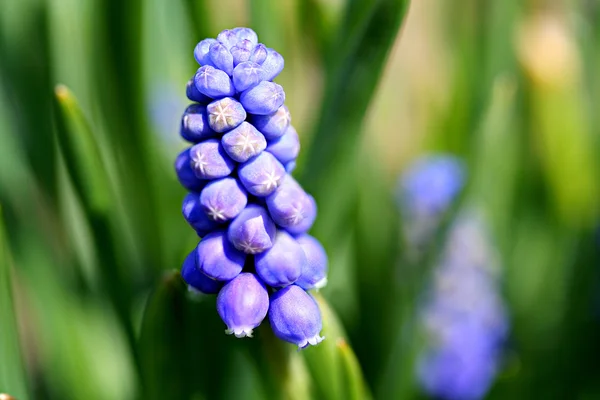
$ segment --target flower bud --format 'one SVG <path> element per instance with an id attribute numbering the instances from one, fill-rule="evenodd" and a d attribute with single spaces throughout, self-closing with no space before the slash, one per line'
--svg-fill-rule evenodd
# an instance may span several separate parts
<path id="1" fill-rule="evenodd" d="M 257 35 L 252 29 L 244 27 L 237 27 L 239 28 L 234 28 L 233 31 L 236 35 L 237 36 L 239 41 L 247 40 L 254 45 L 258 44 L 258 39 Z"/>
<path id="2" fill-rule="evenodd" d="M 320 343 L 324 338 L 319 335 L 322 328 L 322 323 L 320 311 L 316 302 L 311 296 L 298 286 L 294 285 L 290 285 L 278 291 L 271 296 L 269 311 L 269 320 L 274 333 L 277 337 L 281 339 L 297 345 L 302 348 Z"/>
<path id="3" fill-rule="evenodd" d="M 190 150 L 190 165 L 196 176 L 201 179 L 214 179 L 227 176 L 232 172 L 235 167 L 235 163 L 227 155 L 218 139 L 210 139 L 192 146 Z"/>
<path id="4" fill-rule="evenodd" d="M 304 234 L 296 237 L 296 241 L 302 248 L 307 259 L 307 263 L 300 276 L 296 281 L 295 284 L 299 286 L 304 290 L 317 289 L 324 287 L 327 283 L 327 279 L 328 259 L 325 250 L 319 241 L 313 237 L 307 234 Z"/>
<path id="5" fill-rule="evenodd" d="M 272 247 L 276 232 L 276 228 L 274 223 L 264 208 L 258 205 L 250 204 L 233 220 L 228 229 L 228 238 L 235 248 L 248 254 L 255 254 L 260 253 Z"/>
<path id="6" fill-rule="evenodd" d="M 262 67 L 258 64 L 251 61 L 247 61 L 241 63 L 237 65 L 233 71 L 233 82 L 235 87 L 238 92 L 242 92 L 259 84 L 262 80 L 263 72 Z"/>
<path id="7" fill-rule="evenodd" d="M 200 203 L 200 195 L 197 193 L 188 193 L 184 199 L 182 205 L 182 213 L 185 219 L 191 227 L 195 229 L 199 236 L 204 236 L 209 232 L 217 228 L 220 225 L 209 219 L 205 212 L 203 210 Z"/>
<path id="8" fill-rule="evenodd" d="M 214 66 L 220 70 L 224 71 L 227 75 L 231 76 L 233 69 L 233 57 L 226 46 L 218 42 L 211 45 L 209 51 L 210 58 Z"/>
<path id="9" fill-rule="evenodd" d="M 275 240 L 272 247 L 264 252 L 255 256 L 255 263 L 256 271 L 260 278 L 268 285 L 274 287 L 282 287 L 287 286 L 295 282 L 301 275 L 303 269 L 307 268 L 307 259 L 302 248 L 293 237 L 283 230 L 279 230 L 276 235 Z"/>
<path id="10" fill-rule="evenodd" d="M 201 240 L 196 249 L 196 264 L 198 269 L 208 277 L 217 280 L 224 281 L 228 281 L 236 277 L 242 271 L 245 261 L 246 255 L 236 250 L 227 239 L 224 231 L 216 231 L 207 235 Z"/>
<path id="11" fill-rule="evenodd" d="M 193 76 L 186 84 L 186 95 L 189 100 L 204 104 L 206 104 L 212 101 L 212 99 L 199 92 L 195 84 Z"/>
<path id="12" fill-rule="evenodd" d="M 266 115 L 274 113 L 285 102 L 285 94 L 281 86 L 272 82 L 262 81 L 261 83 L 241 93 L 240 101 L 248 113 L 262 115 Z"/>
<path id="13" fill-rule="evenodd" d="M 199 68 L 194 78 L 195 84 L 198 91 L 207 96 L 213 98 L 220 98 L 235 95 L 235 89 L 232 81 L 227 73 L 210 65 L 206 65 Z"/>
<path id="14" fill-rule="evenodd" d="M 217 35 L 217 41 L 221 43 L 228 50 L 229 50 L 234 46 L 236 45 L 239 39 L 234 30 L 231 30 L 225 29 Z"/>
<path id="15" fill-rule="evenodd" d="M 214 39 L 210 38 L 209 39 L 205 39 L 199 42 L 196 46 L 194 50 L 194 56 L 196 60 L 201 66 L 208 65 L 213 66 L 211 59 L 210 61 L 209 50 L 211 45 L 218 42 Z"/>
<path id="16" fill-rule="evenodd" d="M 283 164 L 285 164 L 296 159 L 300 150 L 300 143 L 298 135 L 294 127 L 290 125 L 283 136 L 270 142 L 266 149 L 268 151 L 272 154 Z"/>
<path id="17" fill-rule="evenodd" d="M 252 124 L 264 135 L 267 140 L 274 140 L 284 135 L 289 127 L 291 120 L 291 116 L 288 108 L 283 104 L 275 113 L 264 115 L 258 115 L 252 116 Z"/>
<path id="18" fill-rule="evenodd" d="M 239 338 L 248 336 L 252 338 L 252 332 L 266 317 L 269 306 L 269 299 L 267 290 L 264 284 L 252 273 L 245 272 L 240 274 L 222 288 L 217 297 L 217 310 L 221 318 L 227 326 L 226 334 L 233 334 Z"/>
<path id="19" fill-rule="evenodd" d="M 214 101 L 207 106 L 208 122 L 211 128 L 216 132 L 222 133 L 233 129 L 246 119 L 246 112 L 241 104 L 236 100 L 230 97 L 226 97 L 219 100 Z"/>
<path id="20" fill-rule="evenodd" d="M 185 111 L 181 120 L 180 133 L 184 139 L 190 142 L 197 143 L 212 136 L 215 136 L 215 132 L 210 128 L 207 113 L 206 107 L 199 104 L 191 104 Z"/>
<path id="21" fill-rule="evenodd" d="M 223 282 L 211 279 L 201 272 L 196 266 L 196 252 L 192 251 L 185 259 L 182 267 L 181 274 L 184 281 L 194 290 L 207 294 L 217 294 L 223 285 Z"/>
<path id="22" fill-rule="evenodd" d="M 257 156 L 250 159 L 239 166 L 238 175 L 240 180 L 248 192 L 255 196 L 263 197 L 267 196 L 276 190 L 285 175 L 285 170 L 283 166 L 272 154 L 266 152 L 262 152 Z"/>
<path id="23" fill-rule="evenodd" d="M 259 43 L 254 48 L 250 56 L 249 61 L 252 61 L 258 64 L 262 65 L 265 60 L 267 56 L 267 48 L 263 44 Z"/>
<path id="24" fill-rule="evenodd" d="M 234 67 L 241 63 L 249 60 L 253 50 L 255 46 L 248 40 L 240 40 L 235 46 L 230 49 L 231 55 L 232 53 L 233 59 Z"/>
<path id="25" fill-rule="evenodd" d="M 264 137 L 254 126 L 249 123 L 244 121 L 241 125 L 225 134 L 221 140 L 223 147 L 226 152 L 234 161 L 242 163 L 259 154 L 266 148 L 267 143 Z"/>
<path id="26" fill-rule="evenodd" d="M 275 222 L 292 234 L 298 234 L 303 233 L 310 229 L 316 217 L 316 204 L 312 196 L 308 195 L 296 181 L 291 176 L 287 175 L 279 187 L 270 195 L 266 199 L 266 203 L 270 214 Z"/>
<path id="27" fill-rule="evenodd" d="M 246 207 L 247 201 L 247 197 L 246 192 L 239 182 L 234 178 L 230 177 L 226 177 L 221 179 L 215 180 L 207 184 L 200 194 L 200 203 L 208 218 L 217 222 L 222 222 L 230 220 L 234 218 Z"/>
<path id="28" fill-rule="evenodd" d="M 282 70 L 284 67 L 284 60 L 282 56 L 276 51 L 274 49 L 268 48 L 266 58 L 262 64 L 263 69 L 265 74 L 264 79 L 268 81 L 272 81 Z"/>
<path id="29" fill-rule="evenodd" d="M 292 174 L 296 167 L 296 161 L 294 160 L 289 162 L 285 165 L 285 169 L 288 174 Z"/>
<path id="30" fill-rule="evenodd" d="M 199 192 L 205 185 L 205 181 L 203 181 L 196 176 L 191 166 L 190 149 L 188 148 L 181 152 L 176 159 L 175 164 L 175 168 L 178 179 L 182 186 L 184 186 L 187 190 Z"/>

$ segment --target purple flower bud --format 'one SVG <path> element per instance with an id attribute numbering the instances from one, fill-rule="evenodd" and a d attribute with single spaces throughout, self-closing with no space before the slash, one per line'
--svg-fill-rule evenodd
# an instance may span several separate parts
<path id="1" fill-rule="evenodd" d="M 248 40 L 241 40 L 237 45 L 231 48 L 230 51 L 233 57 L 234 67 L 241 63 L 249 60 L 253 50 L 255 46 Z"/>
<path id="2" fill-rule="evenodd" d="M 209 232 L 217 228 L 220 225 L 209 219 L 205 212 L 203 210 L 201 206 L 198 193 L 188 193 L 184 199 L 182 205 L 182 213 L 185 219 L 191 227 L 195 229 L 199 236 L 204 236 Z"/>
<path id="3" fill-rule="evenodd" d="M 239 39 L 234 30 L 231 30 L 225 29 L 217 35 L 217 41 L 224 45 L 224 47 L 228 50 L 232 48 L 232 47 L 236 45 Z"/>
<path id="4" fill-rule="evenodd" d="M 199 68 L 194 78 L 196 88 L 203 94 L 212 98 L 220 98 L 235 95 L 235 89 L 232 81 L 227 73 L 210 65 L 206 65 Z"/>
<path id="5" fill-rule="evenodd" d="M 209 103 L 212 99 L 199 92 L 196 86 L 193 77 L 186 83 L 186 95 L 189 100 L 204 104 Z"/>
<path id="6" fill-rule="evenodd" d="M 244 91 L 259 84 L 262 80 L 263 72 L 262 68 L 259 64 L 249 61 L 245 61 L 236 66 L 233 72 L 233 79 L 234 85 L 237 91 L 240 92 Z"/>
<path id="7" fill-rule="evenodd" d="M 296 181 L 289 175 L 287 175 L 277 190 L 267 197 L 266 201 L 270 214 L 275 222 L 292 234 L 299 234 L 308 231 L 312 225 L 316 217 L 316 204 L 312 196 L 308 195 Z"/>
<path id="8" fill-rule="evenodd" d="M 263 69 L 265 73 L 264 78 L 266 80 L 271 81 L 281 72 L 284 67 L 284 59 L 276 50 L 269 48 L 267 50 L 267 56 L 262 65 Z"/>
<path id="9" fill-rule="evenodd" d="M 323 287 L 327 284 L 327 279 L 328 259 L 325 250 L 319 241 L 306 233 L 297 237 L 296 240 L 303 250 L 308 261 L 306 266 L 302 271 L 300 277 L 296 280 L 295 284 L 306 290 L 315 289 L 319 289 Z"/>
<path id="10" fill-rule="evenodd" d="M 227 326 L 226 334 L 233 334 L 239 338 L 248 336 L 252 338 L 252 332 L 266 317 L 269 306 L 269 299 L 267 290 L 265 286 L 254 274 L 245 272 L 239 275 L 223 287 L 219 293 L 217 299 L 217 310 L 221 318 Z"/>
<path id="11" fill-rule="evenodd" d="M 252 124 L 264 135 L 267 140 L 274 140 L 284 135 L 289 127 L 291 120 L 291 116 L 288 108 L 283 104 L 275 113 L 267 115 L 260 115 L 252 116 Z"/>
<path id="12" fill-rule="evenodd" d="M 218 41 L 214 39 L 210 38 L 209 39 L 205 39 L 199 42 L 196 46 L 194 50 L 194 56 L 196 60 L 201 66 L 208 65 L 213 65 L 210 59 L 209 52 L 210 46 Z"/>
<path id="13" fill-rule="evenodd" d="M 215 136 L 215 132 L 210 128 L 206 107 L 199 104 L 191 104 L 185 111 L 181 120 L 180 133 L 185 140 L 195 143 L 197 143 L 212 136 Z"/>
<path id="14" fill-rule="evenodd" d="M 272 247 L 276 232 L 275 225 L 264 208 L 258 205 L 250 204 L 233 220 L 228 229 L 228 239 L 237 249 L 249 254 L 255 254 L 260 253 Z"/>
<path id="15" fill-rule="evenodd" d="M 212 179 L 221 178 L 229 175 L 235 169 L 235 164 L 226 153 L 218 139 L 210 139 L 192 146 L 190 150 L 190 165 L 196 176 L 201 179 Z"/>
<path id="16" fill-rule="evenodd" d="M 254 48 L 250 56 L 249 61 L 252 61 L 258 64 L 262 65 L 265 60 L 267 57 L 267 47 L 262 44 L 257 44 Z"/>
<path id="17" fill-rule="evenodd" d="M 221 231 L 216 231 L 207 235 L 201 240 L 196 249 L 196 264 L 198 269 L 210 278 L 222 281 L 228 281 L 239 275 L 243 268 L 246 256 L 245 254 L 236 250 L 226 238 L 225 232 Z"/>
<path id="18" fill-rule="evenodd" d="M 217 222 L 222 222 L 230 220 L 234 218 L 246 207 L 247 201 L 247 197 L 246 192 L 236 179 L 231 177 L 228 177 L 212 181 L 205 186 L 200 195 L 200 203 L 208 218 Z"/>
<path id="19" fill-rule="evenodd" d="M 240 94 L 240 101 L 248 113 L 262 115 L 266 115 L 274 113 L 285 102 L 285 94 L 281 86 L 272 82 L 264 81 Z"/>
<path id="20" fill-rule="evenodd" d="M 211 128 L 216 132 L 222 133 L 233 129 L 246 119 L 246 112 L 241 104 L 236 100 L 230 97 L 227 97 L 213 102 L 207 105 L 208 118 L 208 122 Z"/>
<path id="21" fill-rule="evenodd" d="M 257 35 L 252 29 L 244 27 L 237 27 L 239 28 L 234 28 L 233 31 L 241 42 L 243 40 L 247 40 L 250 42 L 255 45 L 258 43 L 258 39 Z"/>
<path id="22" fill-rule="evenodd" d="M 287 286 L 293 283 L 300 277 L 303 270 L 307 268 L 308 261 L 301 247 L 291 235 L 284 231 L 280 230 L 277 233 L 272 247 L 264 252 L 255 256 L 255 261 L 256 271 L 260 278 L 268 285 L 274 287 L 282 287 Z"/>
<path id="23" fill-rule="evenodd" d="M 188 148 L 181 152 L 176 159 L 175 166 L 176 174 L 181 185 L 190 191 L 194 191 L 198 192 L 205 186 L 205 182 L 199 179 L 195 174 L 191 166 L 190 149 Z"/>
<path id="24" fill-rule="evenodd" d="M 241 125 L 225 134 L 222 138 L 221 142 L 228 155 L 235 161 L 242 163 L 259 154 L 266 148 L 267 144 L 263 135 L 251 124 L 244 121 Z"/>
<path id="25" fill-rule="evenodd" d="M 285 170 L 281 163 L 271 154 L 266 152 L 262 152 L 257 156 L 240 165 L 238 175 L 240 180 L 250 194 L 261 197 L 267 196 L 276 190 L 285 175 Z"/>
<path id="26" fill-rule="evenodd" d="M 218 293 L 224 283 L 222 282 L 211 279 L 201 272 L 196 266 L 196 252 L 192 251 L 185 259 L 182 267 L 181 274 L 184 281 L 194 290 L 207 294 L 214 294 Z"/>
<path id="27" fill-rule="evenodd" d="M 290 174 L 295 170 L 296 166 L 296 161 L 294 160 L 289 162 L 285 165 L 285 169 L 288 174 Z"/>
<path id="28" fill-rule="evenodd" d="M 269 320 L 274 333 L 277 337 L 281 339 L 297 345 L 302 348 L 320 343 L 324 338 L 319 335 L 322 328 L 322 323 L 320 311 L 316 302 L 311 296 L 298 286 L 294 285 L 290 285 L 278 291 L 271 296 L 269 311 Z"/>
<path id="29" fill-rule="evenodd" d="M 233 57 L 226 46 L 218 42 L 214 43 L 210 46 L 209 54 L 213 65 L 217 68 L 223 71 L 228 75 L 231 76 L 233 69 Z"/>
<path id="30" fill-rule="evenodd" d="M 283 164 L 285 164 L 296 159 L 300 150 L 300 143 L 298 135 L 294 127 L 290 125 L 283 136 L 270 142 L 266 150 L 272 154 Z"/>

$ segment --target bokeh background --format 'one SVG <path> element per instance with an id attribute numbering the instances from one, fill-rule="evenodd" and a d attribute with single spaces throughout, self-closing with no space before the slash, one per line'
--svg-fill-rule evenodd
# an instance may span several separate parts
<path id="1" fill-rule="evenodd" d="M 415 373 L 418 356 L 427 345 L 418 330 L 419 306 L 430 281 L 433 262 L 447 241 L 447 228 L 466 206 L 477 208 L 488 228 L 498 260 L 500 290 L 510 321 L 510 330 L 488 398 L 600 398 L 600 256 L 599 251 L 600 149 L 600 3 L 592 0 L 465 0 L 458 3 L 438 0 L 296 0 L 276 2 L 267 0 L 1 0 L 0 16 L 0 390 L 21 399 L 246 398 L 428 398 Z M 199 40 L 235 26 L 253 27 L 262 42 L 283 54 L 287 65 L 277 80 L 284 88 L 293 123 L 301 137 L 302 151 L 296 176 L 317 200 L 320 215 L 311 233 L 324 243 L 330 258 L 329 285 L 317 294 L 324 316 L 326 342 L 298 353 L 261 328 L 255 340 L 238 340 L 225 336 L 212 299 L 189 299 L 176 271 L 197 238 L 179 212 L 184 194 L 175 177 L 172 161 L 185 145 L 178 134 L 180 118 L 187 104 L 184 85 L 197 69 L 192 50 Z M 458 156 L 465 164 L 466 185 L 462 195 L 446 214 L 425 257 L 418 263 L 408 262 L 398 191 L 400 176 L 416 158 L 441 152 Z"/>

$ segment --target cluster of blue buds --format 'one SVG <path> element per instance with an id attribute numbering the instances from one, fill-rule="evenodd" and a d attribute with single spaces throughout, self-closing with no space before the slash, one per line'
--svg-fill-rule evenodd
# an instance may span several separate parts
<path id="1" fill-rule="evenodd" d="M 184 262 L 181 275 L 191 289 L 207 294 L 217 294 L 217 311 L 227 326 L 226 332 L 237 337 L 250 336 L 268 314 L 270 324 L 276 336 L 301 348 L 320 343 L 322 324 L 320 311 L 314 299 L 307 291 L 321 288 L 326 284 L 327 256 L 321 244 L 307 233 L 316 218 L 316 202 L 291 176 L 300 148 L 298 134 L 291 124 L 291 116 L 284 103 L 285 95 L 282 87 L 272 81 L 284 68 L 284 59 L 278 52 L 259 43 L 256 33 L 248 27 L 222 31 L 215 39 L 206 39 L 199 42 L 194 51 L 195 59 L 201 66 L 187 85 L 187 97 L 193 102 L 183 114 L 180 133 L 182 137 L 193 145 L 179 154 L 174 166 L 180 182 L 189 192 L 183 202 L 183 217 L 202 239 Z"/>
<path id="2" fill-rule="evenodd" d="M 500 365 L 503 347 L 509 331 L 507 312 L 500 293 L 498 260 L 482 218 L 475 212 L 463 213 L 451 224 L 441 256 L 434 269 L 432 282 L 420 310 L 421 322 L 428 340 L 428 348 L 421 356 L 417 365 L 418 378 L 424 390 L 434 397 L 453 400 L 475 400 L 484 397 L 493 382 Z M 419 160 L 403 177 L 402 187 L 417 191 L 403 194 L 405 199 L 420 199 L 424 202 L 419 204 L 403 202 L 403 210 L 413 225 L 422 217 L 429 219 L 445 211 L 456 197 L 463 185 L 463 171 L 458 160 L 448 156 L 438 156 Z M 415 210 L 422 212 L 421 217 L 415 214 Z"/>

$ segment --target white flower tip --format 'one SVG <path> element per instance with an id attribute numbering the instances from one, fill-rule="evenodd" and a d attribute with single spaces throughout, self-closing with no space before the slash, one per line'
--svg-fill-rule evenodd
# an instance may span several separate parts
<path id="1" fill-rule="evenodd" d="M 234 334 L 236 338 L 240 338 L 247 337 L 252 338 L 253 328 L 247 327 L 239 327 L 233 329 L 229 328 L 225 330 L 225 333 L 229 335 Z"/>
<path id="2" fill-rule="evenodd" d="M 326 286 L 328 282 L 327 277 L 325 277 L 315 283 L 313 288 L 318 291 L 320 289 Z"/>
<path id="3" fill-rule="evenodd" d="M 318 334 L 313 337 L 306 339 L 297 345 L 299 350 L 305 348 L 309 345 L 316 345 L 324 340 L 325 338 L 324 336 L 322 337 Z"/>

